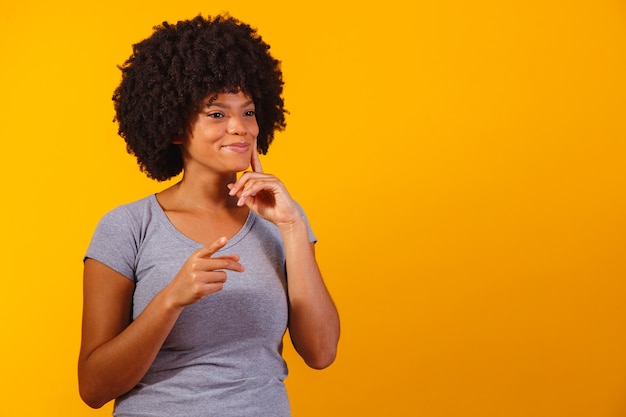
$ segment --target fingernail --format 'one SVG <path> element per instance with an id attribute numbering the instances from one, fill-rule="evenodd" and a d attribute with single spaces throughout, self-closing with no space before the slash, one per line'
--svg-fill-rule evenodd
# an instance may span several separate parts
<path id="1" fill-rule="evenodd" d="M 244 198 L 242 197 L 240 198 L 239 199 L 237 203 L 238 206 L 243 206 L 244 202 Z"/>

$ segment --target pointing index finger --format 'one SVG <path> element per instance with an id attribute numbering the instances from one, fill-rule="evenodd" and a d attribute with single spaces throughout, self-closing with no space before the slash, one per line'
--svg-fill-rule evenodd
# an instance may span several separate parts
<path id="1" fill-rule="evenodd" d="M 204 247 L 197 251 L 197 253 L 200 257 L 204 257 L 208 258 L 211 257 L 222 248 L 225 246 L 228 241 L 226 237 L 221 237 L 211 244 Z"/>

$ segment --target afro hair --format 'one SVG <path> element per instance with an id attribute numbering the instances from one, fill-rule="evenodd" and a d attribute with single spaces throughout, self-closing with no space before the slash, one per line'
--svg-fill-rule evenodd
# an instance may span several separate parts
<path id="1" fill-rule="evenodd" d="M 200 16 L 172 24 L 165 22 L 155 28 L 151 36 L 133 46 L 133 53 L 120 68 L 123 77 L 113 96 L 114 105 L 119 134 L 126 142 L 128 152 L 136 157 L 141 170 L 150 178 L 163 182 L 177 175 L 184 169 L 180 148 L 172 142 L 186 138 L 192 121 L 197 113 L 202 100 L 210 94 L 242 91 L 253 100 L 259 131 L 257 142 L 258 153 L 266 154 L 276 131 L 281 131 L 286 127 L 283 95 L 283 82 L 280 62 L 272 57 L 269 51 L 270 47 L 252 27 L 228 15 L 219 15 L 213 18 Z"/>

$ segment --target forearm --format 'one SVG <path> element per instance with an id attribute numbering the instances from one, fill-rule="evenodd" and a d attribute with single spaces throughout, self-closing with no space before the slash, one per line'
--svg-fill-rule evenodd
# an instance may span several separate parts
<path id="1" fill-rule="evenodd" d="M 318 369 L 326 367 L 334 361 L 339 337 L 339 316 L 333 301 L 325 285 L 316 260 L 313 245 L 309 242 L 307 227 L 303 220 L 286 227 L 282 227 L 281 231 L 284 243 L 287 267 L 289 303 L 289 331 L 295 348 L 309 366 Z"/>
<path id="2" fill-rule="evenodd" d="M 180 314 L 181 309 L 166 305 L 164 293 L 159 293 L 146 307 L 140 316 L 114 338 L 92 350 L 88 355 L 79 362 L 79 376 L 81 397 L 90 407 L 98 408 L 132 389 L 142 378 L 148 370 Z"/>

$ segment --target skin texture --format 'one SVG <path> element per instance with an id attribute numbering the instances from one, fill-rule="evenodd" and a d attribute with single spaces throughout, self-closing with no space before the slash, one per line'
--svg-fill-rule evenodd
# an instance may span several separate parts
<path id="1" fill-rule="evenodd" d="M 284 184 L 276 177 L 263 171 L 256 149 L 256 138 L 259 130 L 254 114 L 255 107 L 250 97 L 240 92 L 212 94 L 203 100 L 187 138 L 173 142 L 181 148 L 184 168 L 182 180 L 177 184 L 159 193 L 157 199 L 174 226 L 187 236 L 205 245 L 190 256 L 170 283 L 155 296 L 135 321 L 130 321 L 134 283 L 106 266 L 90 258 L 85 261 L 84 279 L 83 333 L 78 367 L 80 395 L 89 406 L 97 408 L 132 389 L 146 373 L 183 309 L 201 299 L 221 290 L 226 279 L 226 270 L 242 272 L 245 268 L 237 254 L 213 256 L 242 226 L 250 210 L 276 225 L 283 237 L 288 277 L 289 331 L 295 348 L 309 366 L 316 369 L 326 368 L 334 361 L 339 337 L 339 319 L 337 311 L 324 283 L 315 257 L 314 246 L 309 242 L 306 224 Z M 237 173 L 249 168 L 240 176 L 237 180 Z"/>

